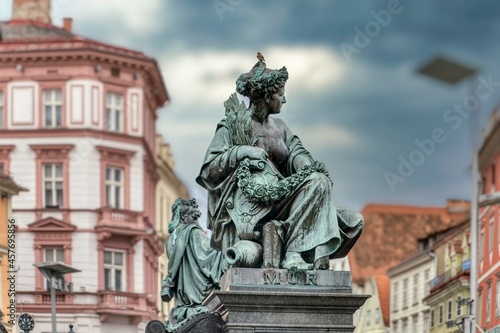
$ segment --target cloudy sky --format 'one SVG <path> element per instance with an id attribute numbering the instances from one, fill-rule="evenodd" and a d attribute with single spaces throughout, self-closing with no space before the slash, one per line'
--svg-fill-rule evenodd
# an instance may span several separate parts
<path id="1" fill-rule="evenodd" d="M 53 22 L 60 26 L 63 17 L 74 17 L 74 32 L 90 38 L 139 50 L 158 59 L 172 100 L 159 114 L 158 130 L 173 147 L 177 173 L 196 196 L 204 196 L 194 181 L 217 123 L 224 115 L 223 102 L 233 92 L 235 79 L 254 65 L 256 51 L 262 51 L 270 68 L 288 67 L 290 73 L 286 91 L 287 102 L 281 115 L 317 160 L 325 162 L 334 181 L 336 200 L 341 205 L 360 210 L 368 202 L 396 203 L 416 205 L 444 205 L 446 198 L 470 198 L 470 170 L 473 135 L 500 101 L 500 69 L 498 62 L 500 51 L 500 2 L 464 0 L 343 1 L 261 0 L 53 0 Z M 453 86 L 420 75 L 415 71 L 438 54 L 479 69 L 479 77 Z M 11 12 L 11 0 L 0 0 L 0 20 L 8 20 Z M 478 100 L 480 96 L 479 112 L 473 111 Z"/>

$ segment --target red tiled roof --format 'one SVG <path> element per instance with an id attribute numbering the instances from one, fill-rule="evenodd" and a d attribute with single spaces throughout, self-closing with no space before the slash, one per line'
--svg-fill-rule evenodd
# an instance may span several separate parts
<path id="1" fill-rule="evenodd" d="M 349 258 L 352 274 L 353 282 L 363 286 L 365 280 L 372 276 L 386 274 L 388 269 L 399 264 L 404 259 L 417 254 L 418 250 L 418 240 L 438 231 L 444 230 L 461 222 L 468 213 L 462 201 L 457 204 L 464 209 L 454 211 L 455 202 L 449 203 L 447 207 L 425 207 L 378 204 L 369 204 L 362 211 L 365 221 L 363 233 L 349 254 Z"/>
<path id="2" fill-rule="evenodd" d="M 390 279 L 385 275 L 376 275 L 375 278 L 378 294 L 381 312 L 385 327 L 390 327 Z"/>

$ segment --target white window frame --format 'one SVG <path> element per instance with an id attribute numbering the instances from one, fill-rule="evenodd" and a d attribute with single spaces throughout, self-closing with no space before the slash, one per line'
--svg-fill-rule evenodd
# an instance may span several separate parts
<path id="1" fill-rule="evenodd" d="M 429 333 L 430 325 L 430 314 L 429 312 L 425 312 L 423 316 L 423 332 L 425 333 Z"/>
<path id="2" fill-rule="evenodd" d="M 375 324 L 379 324 L 380 323 L 381 315 L 380 308 L 376 308 L 374 311 L 374 320 Z"/>
<path id="3" fill-rule="evenodd" d="M 438 316 L 438 325 L 439 325 L 443 324 L 444 320 L 444 305 L 442 302 L 440 305 L 439 303 Z"/>
<path id="4" fill-rule="evenodd" d="M 42 199 L 44 208 L 63 208 L 65 203 L 64 202 L 64 168 L 63 163 L 42 163 Z M 47 206 L 48 200 L 46 191 L 51 191 L 50 196 L 51 201 L 52 205 Z M 46 169 L 48 166 L 51 170 L 50 171 L 50 176 L 46 176 Z M 60 201 L 59 203 L 58 198 L 57 191 L 59 190 L 61 191 Z M 57 169 L 59 165 L 61 172 L 60 176 L 57 175 Z M 47 189 L 47 183 L 50 183 L 51 189 Z M 58 188 L 60 183 L 60 190 Z"/>
<path id="5" fill-rule="evenodd" d="M 371 310 L 367 310 L 365 316 L 365 322 L 366 326 L 370 326 L 371 324 Z"/>
<path id="6" fill-rule="evenodd" d="M 394 282 L 393 287 L 392 295 L 393 307 L 392 311 L 397 311 L 398 309 L 398 296 L 399 282 Z"/>
<path id="7" fill-rule="evenodd" d="M 451 320 L 453 317 L 453 299 L 449 299 L 448 301 L 447 310 L 447 320 Z"/>
<path id="8" fill-rule="evenodd" d="M 405 278 L 403 281 L 402 299 L 402 307 L 403 309 L 408 307 L 408 282 L 409 284 L 408 278 Z"/>
<path id="9" fill-rule="evenodd" d="M 122 95 L 117 93 L 109 92 L 106 95 L 106 129 L 110 131 L 119 132 L 123 132 L 124 122 L 124 99 Z"/>
<path id="10" fill-rule="evenodd" d="M 62 128 L 62 89 L 47 89 L 43 91 L 43 128 Z M 50 123 L 47 123 L 48 119 L 47 114 L 50 113 Z"/>
<path id="11" fill-rule="evenodd" d="M 393 321 L 392 326 L 393 329 L 393 333 L 397 333 L 398 331 L 398 323 L 397 321 Z"/>
<path id="12" fill-rule="evenodd" d="M 429 287 L 430 279 L 430 269 L 426 269 L 424 272 L 424 297 L 428 295 L 430 291 L 430 285 Z"/>
<path id="13" fill-rule="evenodd" d="M 402 333 L 408 333 L 408 322 L 407 320 L 403 320 L 402 325 Z"/>
<path id="14" fill-rule="evenodd" d="M 4 99 L 5 96 L 3 91 L 1 89 L 0 91 L 0 128 L 1 130 L 4 126 L 4 115 L 5 111 L 4 106 L 5 106 Z"/>
<path id="15" fill-rule="evenodd" d="M 65 258 L 64 260 L 65 255 L 65 251 L 63 247 L 43 247 L 43 261 L 49 261 L 48 259 L 47 252 L 50 251 L 52 252 L 52 258 L 56 260 L 51 260 L 51 262 L 61 262 L 65 263 Z M 46 290 L 50 290 L 50 281 L 44 277 L 45 283 L 44 283 Z M 58 260 L 58 253 L 61 254 L 60 260 Z M 62 283 L 62 281 L 56 281 L 56 283 Z"/>
<path id="16" fill-rule="evenodd" d="M 123 292 L 127 290 L 126 283 L 126 274 L 127 270 L 126 263 L 127 262 L 126 251 L 122 250 L 106 248 L 103 252 L 104 274 L 104 289 L 112 291 L 119 291 Z M 116 290 L 115 280 L 116 270 L 121 270 L 121 286 L 120 290 Z M 120 253 L 122 256 L 122 265 L 114 264 L 115 258 L 115 254 Z M 110 285 L 106 287 L 106 270 L 110 269 L 110 274 L 109 281 Z M 111 253 L 111 263 L 106 263 L 106 252 Z"/>
<path id="17" fill-rule="evenodd" d="M 435 321 L 436 323 L 435 318 L 436 320 L 435 315 L 435 310 L 433 307 L 430 312 L 430 327 L 431 329 L 435 327 Z"/>
<path id="18" fill-rule="evenodd" d="M 114 208 L 123 209 L 124 205 L 124 175 L 125 171 L 123 168 L 111 166 L 106 166 L 105 171 L 105 188 L 106 202 L 106 206 L 110 208 Z M 120 174 L 120 179 L 118 182 L 115 177 L 117 172 Z M 119 191 L 119 197 L 117 202 L 116 194 L 117 188 Z"/>
<path id="19" fill-rule="evenodd" d="M 416 273 L 413 277 L 413 305 L 417 305 L 419 302 L 418 292 L 419 280 L 419 273 Z"/>
<path id="20" fill-rule="evenodd" d="M 412 333 L 420 333 L 416 330 L 418 330 L 418 312 L 416 315 L 412 316 L 412 327 L 411 329 Z"/>

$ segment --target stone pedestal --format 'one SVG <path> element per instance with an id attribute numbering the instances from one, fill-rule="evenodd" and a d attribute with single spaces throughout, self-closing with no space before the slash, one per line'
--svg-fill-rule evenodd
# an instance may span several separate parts
<path id="1" fill-rule="evenodd" d="M 299 332 L 305 333 L 314 332 L 354 332 L 353 315 L 355 311 L 361 307 L 369 296 L 352 294 L 350 272 L 321 271 L 297 271 L 293 272 L 281 269 L 264 269 L 232 268 L 224 275 L 221 285 L 221 290 L 214 292 L 224 307 L 218 306 L 219 310 L 224 309 L 224 316 L 226 323 L 225 332 L 232 333 L 244 333 Z M 216 304 L 213 298 L 209 301 L 212 305 Z"/>

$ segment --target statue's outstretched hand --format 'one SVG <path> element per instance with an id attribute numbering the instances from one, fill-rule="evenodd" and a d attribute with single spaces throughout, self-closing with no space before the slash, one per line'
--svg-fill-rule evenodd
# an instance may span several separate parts
<path id="1" fill-rule="evenodd" d="M 237 159 L 238 161 L 242 161 L 243 159 L 247 158 L 251 160 L 265 160 L 267 159 L 267 155 L 265 151 L 263 149 L 259 147 L 250 146 L 242 145 L 244 146 L 239 146 L 237 152 Z"/>

